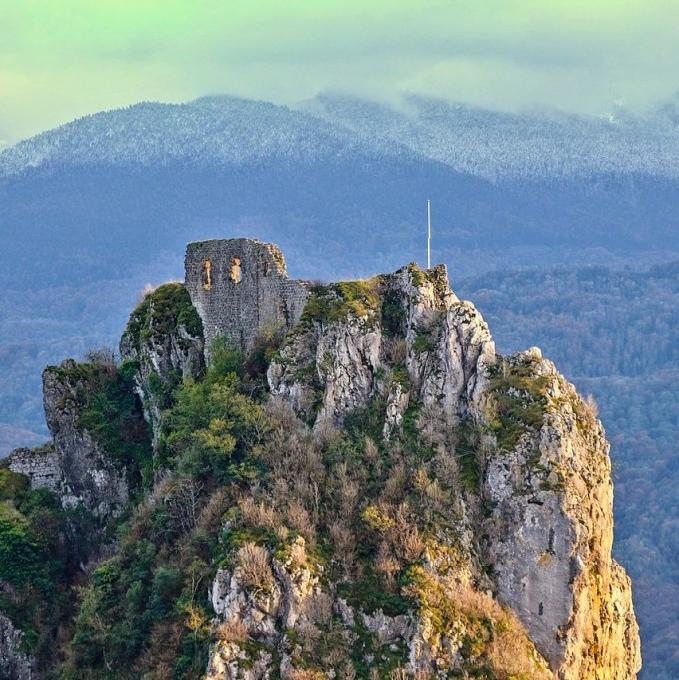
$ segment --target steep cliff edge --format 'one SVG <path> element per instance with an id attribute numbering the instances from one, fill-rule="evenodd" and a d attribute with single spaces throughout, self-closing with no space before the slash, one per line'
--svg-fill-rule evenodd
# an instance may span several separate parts
<path id="1" fill-rule="evenodd" d="M 100 356 L 81 364 L 70 361 L 45 371 L 45 406 L 54 444 L 35 451 L 19 450 L 11 457 L 9 477 L 0 469 L 0 500 L 13 522 L 25 527 L 36 501 L 22 489 L 17 472 L 29 477 L 34 494 L 56 495 L 65 512 L 83 510 L 98 521 L 97 542 L 109 545 L 108 558 L 72 569 L 61 577 L 68 606 L 46 626 L 28 616 L 8 618 L 6 653 L 36 669 L 59 670 L 63 677 L 108 678 L 114 666 L 119 677 L 239 679 L 402 678 L 474 677 L 492 679 L 627 680 L 635 677 L 641 662 L 629 578 L 612 559 L 612 489 L 608 444 L 595 411 L 536 349 L 508 357 L 498 356 L 488 327 L 473 305 L 452 293 L 444 266 L 425 271 L 414 265 L 366 280 L 319 285 L 288 281 L 280 251 L 268 244 L 238 240 L 197 244 L 187 257 L 187 284 L 167 284 L 150 293 L 134 311 L 122 339 L 119 367 Z M 60 630 L 60 656 L 38 645 L 34 661 L 23 649 L 18 622 L 33 625 L 45 641 Z M 19 578 L 23 552 L 12 569 L 0 572 L 14 603 L 30 601 L 30 588 Z M 64 529 L 82 538 L 84 533 L 67 518 Z M 250 327 L 243 329 L 242 309 L 250 305 Z"/>
<path id="2" fill-rule="evenodd" d="M 152 429 L 154 443 L 157 443 L 161 414 L 172 402 L 173 393 L 183 380 L 199 378 L 204 369 L 204 353 L 203 328 L 201 320 L 192 304 L 186 288 L 181 283 L 168 283 L 147 294 L 132 314 L 120 343 L 120 355 L 123 360 L 131 363 L 135 369 L 134 379 L 135 391 L 144 407 L 144 414 Z"/>
<path id="3" fill-rule="evenodd" d="M 623 569 L 612 560 L 612 490 L 609 447 L 593 406 L 584 402 L 553 366 L 536 349 L 501 360 L 493 369 L 491 381 L 491 425 L 497 434 L 497 444 L 488 450 L 481 493 L 489 511 L 483 526 L 485 560 L 492 565 L 498 598 L 516 612 L 542 653 L 562 678 L 628 678 L 640 668 L 638 629 L 633 613 L 630 582 Z M 523 427 L 512 429 L 517 420 Z"/>
<path id="4" fill-rule="evenodd" d="M 93 356 L 90 361 L 78 363 L 70 358 L 58 366 L 48 366 L 43 373 L 43 397 L 46 421 L 53 439 L 49 445 L 32 450 L 18 449 L 6 459 L 9 470 L 28 476 L 34 489 L 45 488 L 59 495 L 64 508 L 82 507 L 101 521 L 120 514 L 129 500 L 130 492 L 139 486 L 143 458 L 151 456 L 139 404 L 130 390 L 129 366 L 120 371 L 109 357 Z"/>
<path id="5" fill-rule="evenodd" d="M 372 403 L 383 413 L 385 438 L 409 415 L 423 435 L 456 461 L 463 480 L 459 490 L 467 505 L 459 524 L 472 536 L 467 545 L 469 563 L 484 565 L 499 601 L 514 610 L 539 650 L 560 678 L 633 678 L 640 666 L 639 642 L 628 577 L 612 559 L 612 489 L 608 443 L 594 412 L 537 349 L 509 358 L 496 357 L 488 328 L 471 304 L 459 301 L 449 289 L 444 267 L 424 272 L 411 265 L 394 274 L 362 282 L 337 284 L 314 290 L 300 323 L 272 363 L 268 374 L 272 393 L 287 399 L 299 414 L 318 429 Z"/>

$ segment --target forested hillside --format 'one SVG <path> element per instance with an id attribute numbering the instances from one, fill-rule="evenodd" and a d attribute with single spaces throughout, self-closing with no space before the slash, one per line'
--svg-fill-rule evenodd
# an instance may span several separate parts
<path id="1" fill-rule="evenodd" d="M 569 271 L 496 273 L 461 281 L 457 287 L 465 297 L 472 298 L 491 324 L 501 352 L 534 342 L 550 355 L 582 392 L 594 394 L 611 443 L 614 466 L 616 531 L 615 554 L 629 570 L 635 582 L 635 601 L 646 655 L 642 678 L 670 680 L 679 673 L 676 651 L 679 641 L 679 579 L 677 534 L 679 462 L 679 262 L 642 272 L 614 271 L 601 267 Z"/>

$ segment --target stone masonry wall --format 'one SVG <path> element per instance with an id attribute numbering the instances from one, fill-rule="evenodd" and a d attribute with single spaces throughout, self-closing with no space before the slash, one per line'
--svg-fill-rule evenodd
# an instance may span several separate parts
<path id="1" fill-rule="evenodd" d="M 250 350 L 260 330 L 277 328 L 290 329 L 299 319 L 309 294 L 307 283 L 288 278 L 284 257 L 277 246 L 256 240 L 236 239 L 203 241 L 188 244 L 185 262 L 185 283 L 193 303 L 203 321 L 206 353 L 216 337 L 223 336 L 246 351 Z"/>
<path id="2" fill-rule="evenodd" d="M 12 452 L 8 458 L 8 468 L 14 472 L 29 477 L 32 489 L 45 488 L 58 493 L 61 489 L 63 477 L 63 472 L 59 455 L 50 444 L 36 449 L 20 448 Z"/>

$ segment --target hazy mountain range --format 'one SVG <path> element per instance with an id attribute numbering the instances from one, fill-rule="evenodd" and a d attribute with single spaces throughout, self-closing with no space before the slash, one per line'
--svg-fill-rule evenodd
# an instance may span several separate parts
<path id="1" fill-rule="evenodd" d="M 553 113 L 508 114 L 416 97 L 405 98 L 397 108 L 345 96 L 323 95 L 292 108 L 228 97 L 210 97 L 179 105 L 147 103 L 85 117 L 17 144 L 0 153 L 0 226 L 3 236 L 0 271 L 3 340 L 0 356 L 8 377 L 0 391 L 0 421 L 8 426 L 39 427 L 35 357 L 79 350 L 115 336 L 123 320 L 120 314 L 145 283 L 161 281 L 182 271 L 176 254 L 187 240 L 217 236 L 254 235 L 281 243 L 295 275 L 321 278 L 331 271 L 350 277 L 393 268 L 409 260 L 423 260 L 424 203 L 430 197 L 434 205 L 434 259 L 450 264 L 452 279 L 508 267 L 597 264 L 637 266 L 679 257 L 678 199 L 679 147 L 677 99 L 642 117 L 621 110 L 602 118 Z"/>
<path id="2" fill-rule="evenodd" d="M 661 624 L 650 626 L 651 591 L 678 592 L 673 543 L 659 543 L 674 521 L 663 480 L 676 479 L 676 411 L 649 400 L 662 393 L 676 399 L 675 377 L 668 366 L 679 317 L 676 295 L 659 295 L 659 290 L 675 290 L 679 277 L 673 268 L 656 275 L 650 266 L 679 259 L 679 118 L 676 99 L 642 116 L 619 110 L 598 118 L 547 112 L 508 114 L 415 97 L 405 99 L 395 108 L 351 97 L 324 95 L 293 108 L 227 97 L 206 98 L 179 105 L 148 103 L 88 116 L 0 151 L 0 371 L 0 453 L 43 437 L 39 379 L 43 365 L 115 341 L 143 285 L 181 276 L 180 253 L 186 240 L 247 235 L 277 242 L 286 253 L 291 274 L 298 277 L 360 276 L 424 259 L 425 201 L 431 197 L 434 208 L 434 260 L 448 263 L 453 287 L 468 293 L 493 320 L 501 351 L 538 343 L 561 362 L 568 375 L 600 398 L 604 423 L 611 423 L 615 461 L 620 461 L 618 515 L 623 518 L 623 558 L 638 579 L 644 555 L 654 563 L 653 578 L 639 586 L 641 625 L 645 643 L 654 637 L 648 678 L 674 677 L 669 659 L 679 616 L 667 605 Z M 619 509 L 625 500 L 644 513 L 634 488 L 644 488 L 665 515 L 644 516 L 637 527 L 631 513 Z M 634 291 L 635 332 L 625 329 L 630 293 Z M 649 467 L 630 467 L 639 447 L 646 452 Z M 489 272 L 521 268 L 539 269 L 533 273 L 486 276 Z M 534 305 L 537 292 L 553 291 L 548 305 Z M 567 298 L 585 295 L 591 304 L 575 306 Z M 590 265 L 607 267 L 591 284 Z M 591 363 L 566 363 L 575 353 Z"/>

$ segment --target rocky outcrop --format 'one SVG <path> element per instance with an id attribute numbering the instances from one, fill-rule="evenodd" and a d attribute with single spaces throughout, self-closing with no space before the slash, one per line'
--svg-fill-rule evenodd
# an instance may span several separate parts
<path id="1" fill-rule="evenodd" d="M 204 354 L 203 327 L 201 321 L 192 305 L 186 288 L 181 283 L 168 283 L 148 294 L 132 314 L 120 343 L 120 353 L 123 361 L 133 362 L 135 369 L 135 389 L 144 406 L 144 414 L 152 429 L 154 443 L 158 441 L 161 411 L 170 405 L 174 389 L 185 379 L 199 377 L 204 369 Z"/>
<path id="2" fill-rule="evenodd" d="M 381 609 L 367 611 L 336 594 L 341 585 L 321 578 L 321 568 L 306 556 L 304 539 L 298 537 L 280 554 L 272 557 L 264 547 L 249 546 L 265 556 L 271 567 L 271 577 L 267 584 L 253 584 L 246 564 L 241 564 L 237 555 L 232 569 L 220 569 L 211 586 L 210 597 L 215 616 L 213 624 L 217 641 L 212 647 L 207 675 L 208 680 L 257 680 L 270 677 L 272 670 L 284 678 L 299 678 L 305 653 L 315 646 L 334 656 L 324 660 L 325 667 L 352 677 L 351 655 L 368 654 L 368 664 L 378 658 L 399 677 L 448 677 L 450 673 L 461 673 L 479 658 L 487 641 L 487 626 L 497 638 L 495 645 L 507 645 L 515 659 L 501 659 L 503 669 L 534 680 L 549 680 L 546 664 L 511 613 L 502 609 L 487 595 L 473 594 L 468 584 L 461 585 L 448 568 L 439 571 L 436 556 L 428 555 L 424 565 L 413 571 L 411 591 L 419 598 L 420 606 L 402 614 L 388 615 Z M 324 647 L 323 635 L 333 635 Z M 479 630 L 478 620 L 485 621 Z"/>
<path id="3" fill-rule="evenodd" d="M 254 386 L 231 375 L 243 414 L 258 413 L 257 432 L 230 447 L 219 480 L 191 476 L 202 439 L 184 460 L 188 492 L 177 520 L 188 556 L 197 545 L 217 544 L 210 558 L 217 572 L 208 592 L 213 614 L 208 680 L 283 678 L 355 677 L 375 672 L 400 677 L 512 677 L 539 680 L 633 680 L 640 666 L 639 638 L 628 575 L 612 558 L 612 489 L 609 447 L 595 411 L 535 348 L 505 358 L 497 355 L 488 327 L 473 305 L 450 291 L 445 266 L 424 271 L 414 265 L 366 280 L 313 286 L 288 280 L 282 256 L 275 246 L 241 239 L 190 245 L 187 254 L 187 284 L 167 284 L 148 294 L 132 315 L 120 345 L 123 364 L 67 361 L 43 373 L 45 410 L 54 446 L 14 452 L 8 466 L 30 478 L 33 488 L 46 487 L 59 494 L 66 508 L 80 503 L 100 519 L 119 514 L 133 488 L 129 470 L 150 469 L 151 449 L 140 405 L 158 443 L 171 434 L 172 418 L 162 419 L 183 380 L 201 380 L 207 343 L 221 335 L 247 352 L 269 323 L 287 331 L 279 348 L 263 351 L 271 397 L 264 407 L 244 395 Z M 21 634 L 0 617 L 0 652 L 23 673 L 31 662 L 20 653 Z M 230 427 L 228 407 L 223 402 L 207 420 L 217 433 Z M 154 496 L 142 514 L 162 513 Z M 143 431 L 141 438 L 125 440 L 118 431 Z M 157 476 L 169 480 L 178 473 L 170 466 Z M 199 497 L 204 484 L 210 484 L 210 500 Z M 202 613 L 195 609 L 196 625 L 204 630 Z"/>
<path id="4" fill-rule="evenodd" d="M 127 501 L 129 494 L 129 481 L 124 467 L 112 459 L 111 455 L 82 423 L 81 419 L 87 397 L 96 391 L 96 384 L 109 373 L 115 374 L 115 367 L 90 363 L 80 364 L 70 359 L 57 366 L 50 366 L 43 372 L 43 398 L 47 425 L 52 436 L 52 443 L 33 449 L 17 449 L 6 459 L 9 469 L 29 478 L 32 489 L 46 488 L 58 495 L 64 508 L 72 508 L 80 504 L 100 519 L 118 515 Z"/>
<path id="5" fill-rule="evenodd" d="M 307 559 L 304 538 L 298 537 L 281 555 L 272 558 L 263 547 L 250 544 L 239 551 L 233 570 L 220 569 L 211 586 L 210 599 L 216 616 L 213 623 L 217 631 L 217 641 L 211 651 L 207 677 L 212 680 L 252 680 L 269 677 L 274 650 L 294 647 L 295 642 L 288 636 L 288 631 L 316 623 L 322 617 L 327 622 L 332 612 L 329 599 L 320 587 L 320 568 Z M 242 552 L 247 549 L 269 564 L 267 578 L 258 582 L 254 582 L 247 559 L 255 559 Z M 279 667 L 283 673 L 291 666 L 284 653 Z M 257 649 L 248 648 L 247 641 L 254 639 L 260 641 Z"/>
<path id="6" fill-rule="evenodd" d="M 0 678 L 8 680 L 29 680 L 33 677 L 32 670 L 32 660 L 23 649 L 22 642 L 25 635 L 16 628 L 6 616 L 0 612 Z"/>
<path id="7" fill-rule="evenodd" d="M 269 368 L 268 377 L 272 393 L 287 399 L 306 420 L 313 420 L 317 427 L 340 424 L 347 414 L 367 406 L 373 397 L 381 396 L 387 403 L 386 434 L 401 421 L 410 404 L 429 410 L 450 426 L 469 413 L 479 413 L 483 399 L 487 368 L 495 359 L 494 345 L 486 324 L 471 303 L 459 301 L 448 287 L 446 268 L 442 265 L 426 273 L 411 264 L 393 274 L 376 277 L 367 281 L 342 283 L 314 290 L 301 321 Z"/>
<path id="8" fill-rule="evenodd" d="M 455 431 L 459 443 L 461 427 L 476 434 L 469 454 L 480 485 L 462 490 L 466 498 L 460 520 L 471 563 L 485 564 L 498 601 L 510 607 L 528 631 L 528 635 L 560 680 L 634 678 L 640 667 L 639 634 L 633 611 L 629 578 L 612 559 L 612 487 L 608 444 L 600 422 L 575 391 L 536 348 L 505 359 L 496 355 L 488 327 L 471 303 L 460 301 L 449 288 L 444 266 L 424 272 L 412 265 L 393 274 L 314 289 L 298 326 L 292 331 L 267 372 L 272 394 L 287 400 L 302 418 L 319 429 L 340 425 L 347 416 L 365 408 L 377 408 L 383 419 L 382 436 L 390 438 L 409 416 L 422 431 L 429 428 L 440 446 L 446 446 Z M 412 642 L 411 649 L 431 649 L 431 644 Z"/>
<path id="9" fill-rule="evenodd" d="M 89 364 L 78 364 L 70 359 L 57 366 L 48 367 L 43 374 L 43 395 L 46 421 L 51 434 L 61 470 L 61 499 L 64 507 L 73 507 L 80 503 L 97 517 L 102 518 L 120 513 L 129 496 L 128 482 L 124 468 L 116 463 L 86 428 L 80 424 L 85 395 L 95 392 L 96 374 L 107 369 Z"/>
<path id="10" fill-rule="evenodd" d="M 517 613 L 537 646 L 561 680 L 633 678 L 640 667 L 638 628 L 633 613 L 629 578 L 612 559 L 612 489 L 609 450 L 602 427 L 590 406 L 584 403 L 575 390 L 537 350 L 510 357 L 501 364 L 495 384 L 496 418 L 507 418 L 512 408 L 522 404 L 540 417 L 539 425 L 517 434 L 517 441 L 506 441 L 493 450 L 487 462 L 483 488 L 484 501 L 493 510 L 484 524 L 487 563 L 491 565 L 499 599 Z"/>

